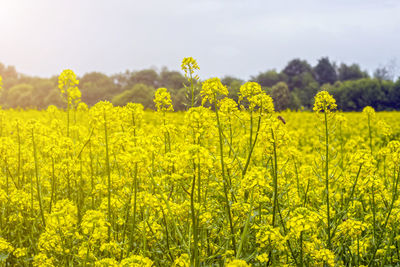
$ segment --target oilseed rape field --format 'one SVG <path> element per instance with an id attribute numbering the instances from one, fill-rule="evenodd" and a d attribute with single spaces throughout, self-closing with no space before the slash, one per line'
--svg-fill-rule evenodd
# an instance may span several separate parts
<path id="1" fill-rule="evenodd" d="M 80 101 L 79 83 L 73 71 L 67 70 L 59 76 L 59 89 L 66 102 L 66 110 L 51 106 L 44 110 L 0 110 L 0 265 L 5 266 L 301 266 L 393 266 L 400 262 L 400 205 L 399 192 L 400 164 L 400 114 L 396 112 L 376 112 L 370 106 L 358 113 L 342 113 L 335 100 L 327 91 L 321 91 L 315 97 L 313 111 L 295 112 L 275 112 L 273 100 L 255 81 L 242 84 L 238 101 L 227 98 L 228 90 L 217 77 L 200 82 L 196 72 L 199 67 L 193 58 L 185 58 L 181 66 L 189 82 L 187 112 L 174 112 L 168 89 L 159 87 L 154 97 L 156 111 L 144 111 L 141 104 L 131 103 L 123 107 L 116 107 L 108 102 L 100 102 L 90 108 Z M 200 98 L 202 105 L 195 105 Z"/>

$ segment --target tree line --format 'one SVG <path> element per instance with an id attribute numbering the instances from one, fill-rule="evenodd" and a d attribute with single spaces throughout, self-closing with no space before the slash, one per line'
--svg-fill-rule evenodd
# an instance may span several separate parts
<path id="1" fill-rule="evenodd" d="M 314 95 L 321 90 L 327 90 L 334 96 L 337 101 L 339 108 L 345 111 L 358 111 L 368 105 L 378 110 L 400 110 L 400 77 L 396 77 L 392 66 L 386 66 L 377 68 L 372 75 L 365 71 L 357 64 L 337 64 L 330 61 L 328 57 L 321 57 L 315 66 L 311 66 L 306 60 L 296 59 L 290 60 L 282 71 L 269 70 L 250 77 L 249 81 L 258 82 L 272 97 L 277 110 L 293 109 L 291 110 L 308 109 L 312 107 Z M 128 71 L 112 75 L 108 75 L 98 72 L 87 73 L 80 77 L 79 88 L 82 94 L 82 101 L 91 106 L 100 101 L 107 100 L 118 106 L 122 106 L 130 102 L 142 103 L 146 109 L 154 109 L 153 99 L 155 90 L 160 87 L 169 89 L 175 110 L 186 110 L 188 81 L 181 72 L 168 69 L 164 67 L 159 71 L 152 69 L 147 69 L 136 71 Z M 55 105 L 61 108 L 65 106 L 57 87 L 58 76 L 47 78 L 34 77 L 18 73 L 14 66 L 6 66 L 0 62 L 0 74 L 3 78 L 3 89 L 0 96 L 0 105 L 4 108 L 31 108 L 44 109 L 51 105 Z M 231 76 L 221 77 L 221 82 L 229 88 L 229 97 L 238 100 L 240 86 L 247 81 Z M 196 87 L 200 89 L 200 82 Z"/>

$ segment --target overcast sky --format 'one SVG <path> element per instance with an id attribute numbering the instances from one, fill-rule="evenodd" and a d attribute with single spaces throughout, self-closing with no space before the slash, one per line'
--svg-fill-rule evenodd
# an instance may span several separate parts
<path id="1" fill-rule="evenodd" d="M 142 0 L 0 0 L 0 62 L 7 65 L 14 65 L 19 72 L 46 77 L 60 73 L 63 69 L 72 68 L 79 76 L 94 70 L 110 74 L 131 70 L 166 66 L 170 69 L 178 70 L 183 57 L 191 56 L 197 59 L 201 69 L 200 74 L 202 79 L 214 76 L 232 75 L 246 79 L 251 75 L 273 68 L 281 70 L 291 58 L 307 59 L 313 66 L 321 56 L 327 56 L 337 62 L 358 63 L 369 72 L 395 58 L 400 66 L 400 1 L 380 0 L 294 0 L 290 1 L 214 0 Z"/>

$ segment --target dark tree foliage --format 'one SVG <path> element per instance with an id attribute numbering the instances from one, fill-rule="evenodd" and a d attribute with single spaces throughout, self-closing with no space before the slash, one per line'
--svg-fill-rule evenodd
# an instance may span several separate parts
<path id="1" fill-rule="evenodd" d="M 143 70 L 132 73 L 130 77 L 128 87 L 129 85 L 140 84 L 144 84 L 155 88 L 159 86 L 159 76 L 157 72 L 155 70 L 151 69 L 147 69 Z"/>
<path id="2" fill-rule="evenodd" d="M 279 82 L 284 80 L 280 74 L 275 70 L 270 70 L 268 71 L 259 73 L 257 76 L 253 76 L 249 79 L 252 81 L 254 81 L 258 83 L 263 87 L 271 87 Z"/>
<path id="3" fill-rule="evenodd" d="M 154 108 L 153 98 L 154 98 L 155 89 L 152 87 L 145 84 L 140 83 L 135 85 L 129 90 L 126 90 L 119 94 L 113 97 L 112 102 L 114 105 L 119 106 L 123 106 L 130 102 L 140 103 L 143 104 L 143 105 L 145 109 L 149 109 Z"/>
<path id="4" fill-rule="evenodd" d="M 294 77 L 299 75 L 303 73 L 310 72 L 311 74 L 312 70 L 312 69 L 310 65 L 306 60 L 294 59 L 290 61 L 283 70 L 283 73 L 287 75 L 289 77 Z"/>
<path id="5" fill-rule="evenodd" d="M 278 111 L 286 109 L 289 107 L 291 98 L 290 92 L 286 83 L 282 82 L 279 82 L 271 88 L 271 97 L 273 98 L 275 109 L 276 110 Z"/>
<path id="6" fill-rule="evenodd" d="M 176 91 L 184 87 L 184 84 L 189 85 L 186 78 L 179 72 L 177 71 L 171 71 L 166 68 L 162 68 L 162 71 L 160 72 L 159 79 L 159 87 L 163 87 Z"/>
<path id="7" fill-rule="evenodd" d="M 393 77 L 390 72 L 386 67 L 380 67 L 376 69 L 373 74 L 373 77 L 380 80 L 392 80 L 393 78 Z"/>
<path id="8" fill-rule="evenodd" d="M 114 95 L 121 92 L 118 87 L 110 77 L 102 73 L 96 72 L 92 72 L 84 75 L 80 80 L 79 88 L 80 88 L 82 95 L 82 101 L 91 106 L 97 103 L 97 102 L 106 100 L 110 101 Z"/>
<path id="9" fill-rule="evenodd" d="M 346 111 L 361 110 L 368 104 L 378 110 L 400 110 L 400 79 L 393 81 L 396 76 L 393 65 L 377 68 L 372 78 L 356 64 L 347 65 L 343 63 L 338 67 L 326 57 L 321 57 L 315 66 L 311 66 L 306 60 L 294 59 L 289 62 L 282 71 L 268 70 L 251 77 L 249 81 L 256 81 L 273 97 L 276 110 L 295 109 L 312 109 L 315 94 L 321 90 L 329 90 L 337 100 L 339 109 Z M 167 88 L 170 93 L 175 111 L 186 110 L 188 106 L 187 90 L 188 82 L 181 71 L 168 70 L 165 66 L 160 72 L 153 69 L 147 69 L 136 71 L 127 71 L 112 75 L 108 75 L 98 72 L 85 73 L 80 79 L 79 87 L 82 94 L 82 101 L 91 106 L 102 100 L 107 100 L 116 105 L 124 105 L 129 102 L 135 102 L 142 103 L 146 109 L 154 109 L 153 101 L 155 89 L 161 87 Z M 47 78 L 32 77 L 18 73 L 13 66 L 6 66 L 0 63 L 0 74 L 3 79 L 3 89 L 0 95 L 0 105 L 5 108 L 33 108 L 44 109 L 51 105 L 55 105 L 61 108 L 65 108 L 65 102 L 61 99 L 58 87 L 58 76 Z M 237 101 L 240 93 L 240 87 L 247 81 L 231 76 L 224 76 L 221 81 L 229 90 L 229 97 Z M 201 81 L 195 85 L 197 94 L 201 86 Z M 201 102 L 200 96 L 196 101 Z"/>
<path id="10" fill-rule="evenodd" d="M 393 90 L 393 82 L 386 82 L 382 83 L 377 79 L 364 78 L 357 80 L 351 80 L 343 82 L 338 85 L 331 88 L 331 92 L 335 98 L 340 109 L 347 111 L 351 110 L 360 111 L 366 106 L 371 106 L 377 110 L 383 110 L 387 108 L 388 100 L 388 93 Z"/>
<path id="11" fill-rule="evenodd" d="M 337 80 L 337 73 L 332 63 L 330 62 L 328 57 L 321 57 L 323 58 L 319 59 L 317 64 L 313 69 L 314 76 L 317 81 L 320 85 L 329 83 L 330 84 L 334 84 Z"/>
<path id="12" fill-rule="evenodd" d="M 357 64 L 353 64 L 349 66 L 343 63 L 342 63 L 338 69 L 339 80 L 342 81 L 351 80 L 355 80 L 369 77 L 368 73 L 361 71 L 360 66 Z"/>
<path id="13" fill-rule="evenodd" d="M 306 60 L 292 59 L 282 71 L 282 75 L 289 88 L 290 91 L 301 90 L 306 89 L 312 85 L 315 81 L 313 75 L 311 66 Z"/>
<path id="14" fill-rule="evenodd" d="M 225 76 L 225 77 L 221 79 L 222 85 L 223 83 L 226 87 L 227 86 L 229 93 L 228 97 L 229 97 L 237 101 L 238 99 L 239 94 L 241 85 L 242 85 L 246 82 L 242 80 L 234 77 L 232 76 Z"/>

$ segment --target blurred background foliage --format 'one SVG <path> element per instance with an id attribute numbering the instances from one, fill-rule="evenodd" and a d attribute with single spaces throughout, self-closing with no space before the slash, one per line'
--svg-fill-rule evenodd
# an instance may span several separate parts
<path id="1" fill-rule="evenodd" d="M 326 90 L 333 94 L 340 108 L 345 111 L 359 111 L 366 106 L 371 106 L 377 110 L 400 110 L 400 77 L 396 76 L 395 66 L 389 64 L 378 68 L 371 74 L 364 70 L 357 64 L 348 65 L 343 63 L 337 64 L 322 56 L 314 67 L 305 60 L 297 59 L 290 60 L 282 71 L 272 70 L 267 70 L 250 77 L 249 81 L 257 82 L 272 96 L 277 110 L 294 109 L 311 109 L 314 95 L 321 90 Z M 184 110 L 187 96 L 185 87 L 189 84 L 181 72 L 168 69 L 164 66 L 161 70 L 147 69 L 136 71 L 127 71 L 109 76 L 99 72 L 91 72 L 79 77 L 80 82 L 79 87 L 82 94 L 82 101 L 91 106 L 100 101 L 107 100 L 118 106 L 122 106 L 129 102 L 142 103 L 146 109 L 154 109 L 153 99 L 155 90 L 160 87 L 165 87 L 170 91 L 175 110 Z M 53 104 L 63 109 L 65 104 L 60 97 L 57 87 L 57 76 L 47 78 L 33 77 L 18 73 L 14 66 L 6 66 L 0 62 L 0 74 L 3 78 L 3 90 L 0 96 L 0 105 L 4 108 L 31 108 L 44 109 Z M 231 76 L 221 77 L 221 82 L 229 88 L 229 95 L 232 99 L 237 100 L 240 86 L 247 81 Z"/>

